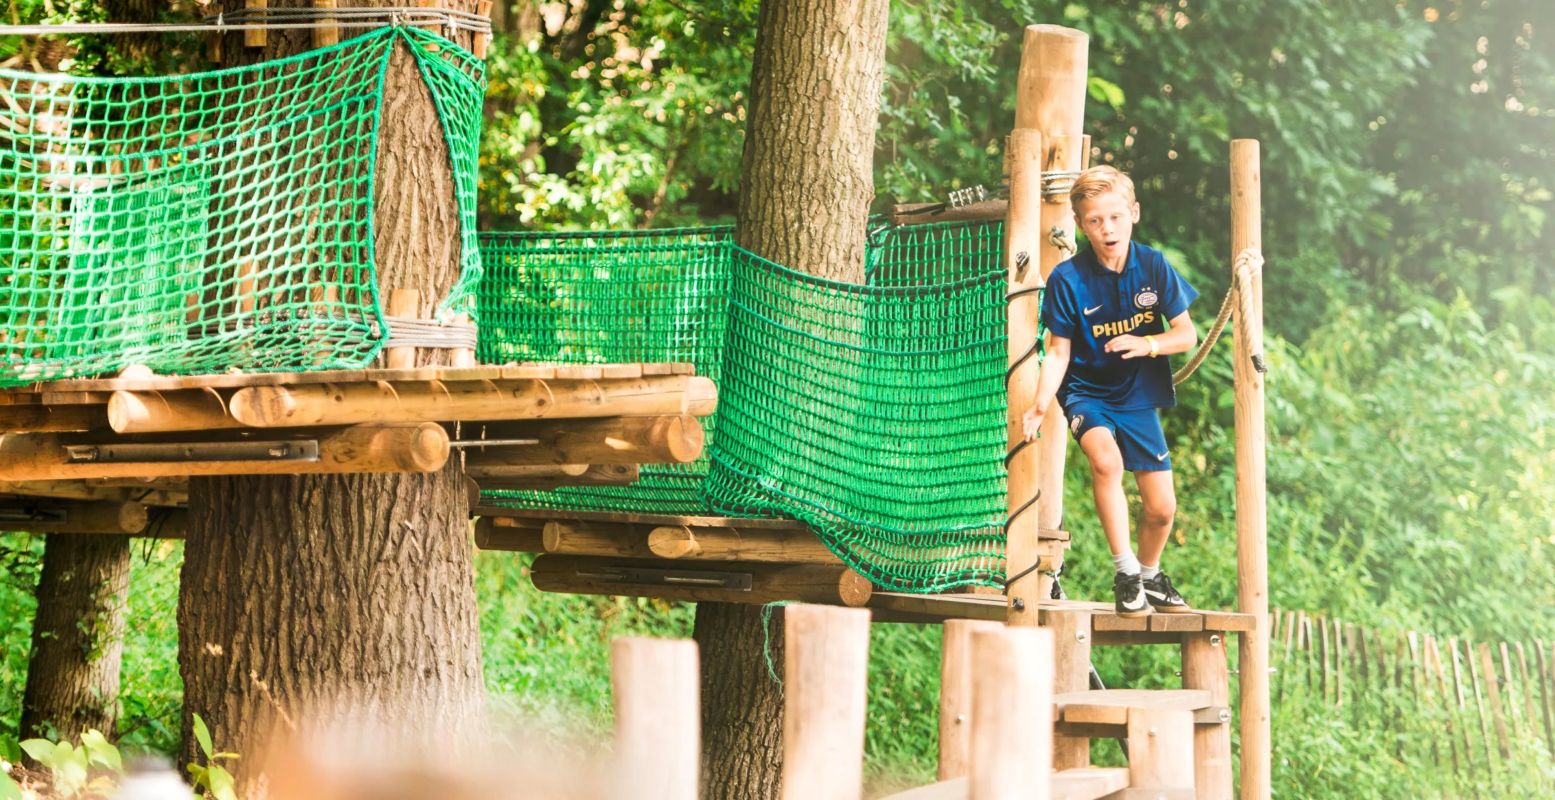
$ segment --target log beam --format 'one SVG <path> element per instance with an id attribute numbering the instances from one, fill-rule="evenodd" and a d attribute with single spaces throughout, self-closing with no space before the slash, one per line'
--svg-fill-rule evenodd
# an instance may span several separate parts
<path id="1" fill-rule="evenodd" d="M 696 418 L 688 415 L 626 417 L 517 423 L 487 426 L 487 435 L 498 440 L 533 439 L 538 444 L 495 447 L 469 452 L 466 459 L 473 476 L 476 465 L 490 467 L 511 465 L 688 463 L 697 459 L 702 453 L 705 440 L 703 428 Z"/>
<path id="2" fill-rule="evenodd" d="M 203 475 L 431 472 L 441 468 L 450 453 L 448 435 L 442 427 L 433 423 L 414 424 L 365 424 L 327 432 L 317 437 L 318 457 L 312 460 L 293 459 L 172 461 L 72 461 L 67 447 L 74 444 L 112 446 L 99 442 L 68 438 L 53 434 L 9 434 L 0 439 L 0 481 L 41 481 L 82 479 Z M 190 449 L 230 443 L 208 442 L 184 442 Z"/>
<path id="3" fill-rule="evenodd" d="M 61 406 L 33 405 L 0 406 L 0 433 L 21 432 L 81 432 L 107 428 L 108 420 L 101 405 Z"/>
<path id="4" fill-rule="evenodd" d="M 125 534 L 138 533 L 146 527 L 148 518 L 146 506 L 138 502 L 99 502 L 47 501 L 40 503 L 9 501 L 0 501 L 0 530 L 40 533 L 103 534 Z"/>
<path id="5" fill-rule="evenodd" d="M 107 420 L 113 431 L 124 434 L 194 431 L 243 428 L 243 424 L 230 416 L 223 398 L 213 389 L 162 392 L 148 391 L 117 391 L 112 394 L 107 405 Z"/>
<path id="6" fill-rule="evenodd" d="M 830 564 L 840 566 L 843 562 L 811 532 L 788 529 L 743 529 L 732 527 L 659 526 L 652 529 L 647 538 L 647 544 L 653 555 L 668 559 Z"/>
<path id="7" fill-rule="evenodd" d="M 650 558 L 654 555 L 649 549 L 644 531 L 641 527 L 622 523 L 585 523 L 569 521 L 553 520 L 545 524 L 543 530 L 544 552 L 569 555 L 644 558 Z"/>
<path id="8" fill-rule="evenodd" d="M 482 550 L 541 553 L 545 552 L 543 540 L 544 524 L 527 524 L 527 521 L 502 518 L 482 517 L 475 522 L 475 545 Z"/>
<path id="9" fill-rule="evenodd" d="M 735 563 L 724 565 L 666 563 L 656 560 L 637 560 L 549 554 L 536 558 L 530 571 L 535 586 L 543 591 L 580 594 L 639 596 L 691 602 L 717 602 L 764 604 L 784 600 L 833 605 L 864 606 L 874 588 L 866 578 L 842 566 Z"/>

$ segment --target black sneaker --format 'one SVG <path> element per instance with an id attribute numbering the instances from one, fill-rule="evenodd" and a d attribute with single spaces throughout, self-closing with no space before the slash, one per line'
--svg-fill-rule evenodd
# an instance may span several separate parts
<path id="1" fill-rule="evenodd" d="M 1115 573 L 1114 588 L 1116 613 L 1121 617 L 1132 618 L 1146 616 L 1151 613 L 1151 606 L 1147 600 L 1141 575 L 1120 573 Z"/>
<path id="2" fill-rule="evenodd" d="M 1191 609 L 1181 595 L 1175 589 L 1166 573 L 1158 572 L 1154 578 L 1143 579 L 1143 589 L 1149 603 L 1157 612 L 1170 613 L 1189 613 Z"/>

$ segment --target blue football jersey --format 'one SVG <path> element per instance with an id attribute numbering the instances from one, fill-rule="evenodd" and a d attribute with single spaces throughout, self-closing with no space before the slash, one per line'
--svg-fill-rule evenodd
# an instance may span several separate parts
<path id="1" fill-rule="evenodd" d="M 1066 409 L 1072 399 L 1097 399 L 1119 410 L 1168 407 L 1176 403 L 1169 362 L 1166 357 L 1123 359 L 1120 354 L 1104 352 L 1105 343 L 1122 334 L 1141 336 L 1164 333 L 1169 320 L 1184 312 L 1199 294 L 1169 263 L 1159 250 L 1133 242 L 1123 271 L 1114 273 L 1099 263 L 1090 247 L 1057 266 L 1049 276 L 1040 316 L 1047 330 L 1072 342 L 1071 361 L 1056 398 Z"/>

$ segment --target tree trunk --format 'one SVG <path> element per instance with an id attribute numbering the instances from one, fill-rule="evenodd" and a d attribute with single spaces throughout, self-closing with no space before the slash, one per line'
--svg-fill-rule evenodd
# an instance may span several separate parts
<path id="1" fill-rule="evenodd" d="M 332 728 L 351 732 L 329 740 L 360 754 L 385 748 L 451 752 L 482 736 L 483 688 L 468 526 L 468 501 L 456 460 L 433 475 L 268 476 L 198 478 L 191 481 L 189 527 L 179 604 L 180 668 L 185 687 L 184 756 L 193 759 L 192 714 L 200 714 L 212 730 L 218 750 L 237 750 L 243 758 L 235 763 L 241 796 L 263 797 L 264 747 L 271 734 Z M 388 69 L 377 156 L 375 242 L 380 291 L 400 287 L 422 290 L 421 317 L 428 317 L 458 276 L 459 229 L 449 156 L 432 100 L 410 54 L 398 47 Z M 308 48 L 311 32 L 270 31 L 263 58 L 276 58 Z M 225 42 L 227 53 L 245 53 L 240 35 Z M 443 5 L 472 11 L 475 0 L 456 0 Z M 399 6 L 395 0 L 376 0 L 349 5 Z"/>
<path id="2" fill-rule="evenodd" d="M 33 629 L 33 647 L 24 695 L 20 729 L 23 737 L 74 739 L 87 730 L 95 729 L 111 737 L 116 719 L 130 560 L 128 536 L 56 534 L 47 537 L 41 578 L 36 593 L 38 602 Z"/>
<path id="3" fill-rule="evenodd" d="M 872 161 L 882 80 L 887 14 L 887 0 L 767 0 L 761 7 L 750 91 L 751 107 L 744 151 L 736 241 L 756 254 L 789 267 L 835 280 L 862 281 L 867 213 L 873 196 Z M 695 635 L 700 647 L 703 678 L 704 796 L 710 800 L 776 797 L 781 787 L 782 689 L 767 676 L 767 659 L 782 664 L 782 613 L 773 613 L 770 632 L 763 632 L 760 608 L 706 603 L 698 605 Z"/>

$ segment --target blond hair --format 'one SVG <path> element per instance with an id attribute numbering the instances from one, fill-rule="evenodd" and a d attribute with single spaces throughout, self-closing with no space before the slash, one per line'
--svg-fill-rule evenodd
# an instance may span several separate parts
<path id="1" fill-rule="evenodd" d="M 1137 203 L 1133 181 L 1126 174 L 1110 166 L 1102 165 L 1085 170 L 1079 175 L 1070 191 L 1070 197 L 1073 207 L 1077 208 L 1082 201 L 1092 199 L 1103 194 L 1115 192 L 1123 196 L 1129 204 Z"/>

